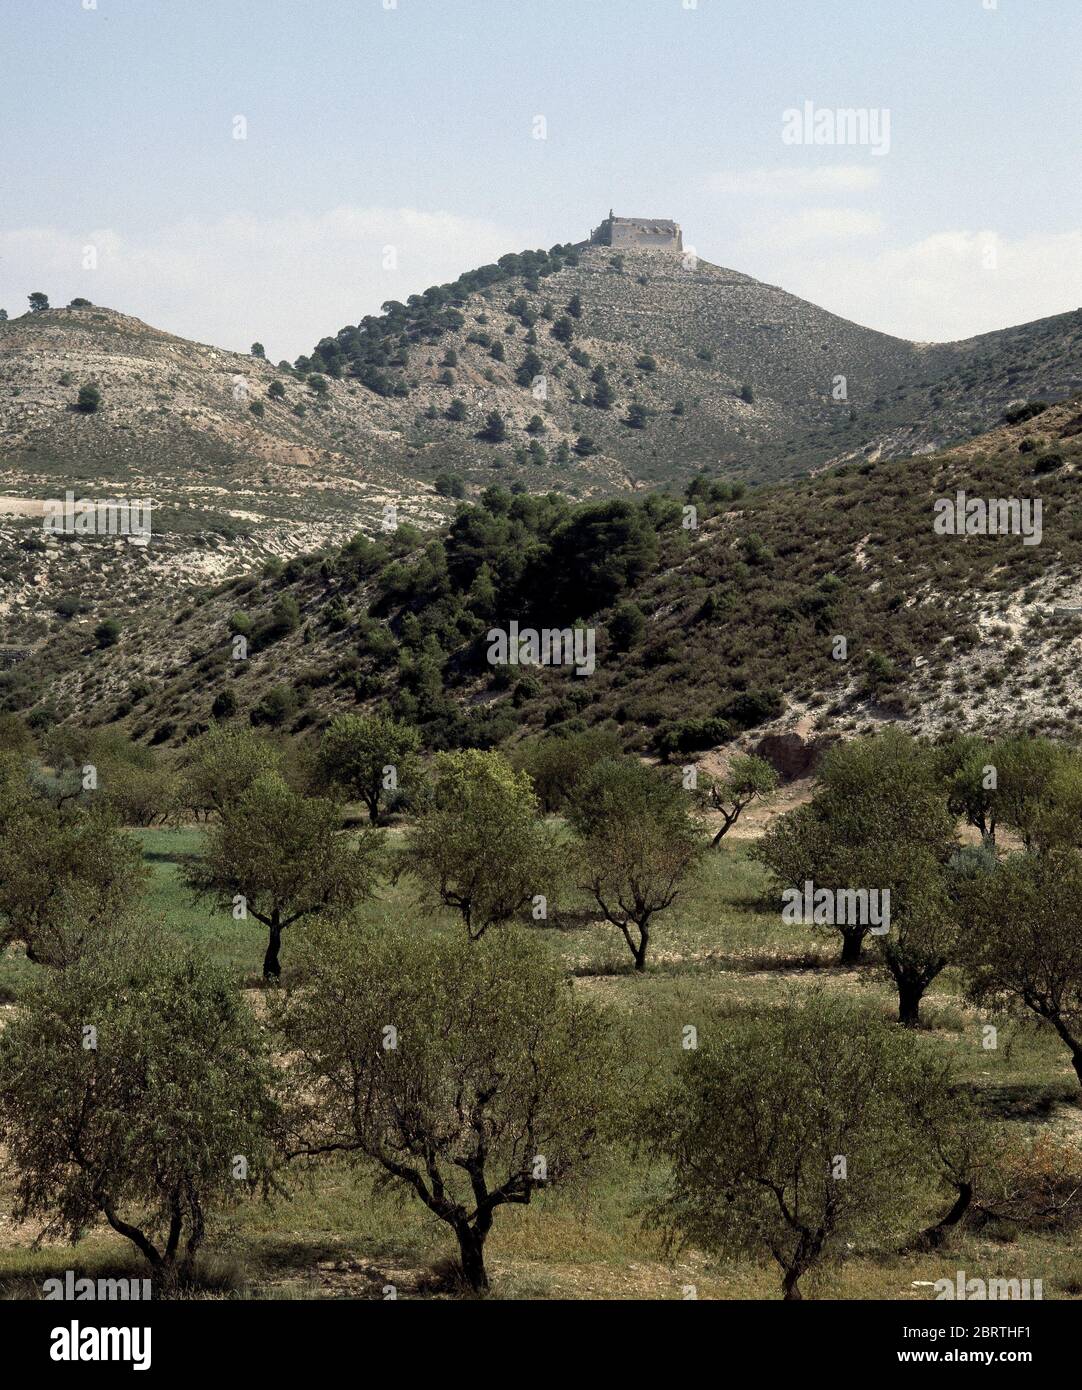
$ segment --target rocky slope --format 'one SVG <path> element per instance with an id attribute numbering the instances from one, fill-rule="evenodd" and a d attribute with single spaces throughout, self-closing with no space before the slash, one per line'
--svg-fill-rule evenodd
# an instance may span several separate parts
<path id="1" fill-rule="evenodd" d="M 57 622 L 41 650 L 0 678 L 0 702 L 46 724 L 58 718 L 113 726 L 141 740 L 177 746 L 217 717 L 262 723 L 297 733 L 318 728 L 336 711 L 387 706 L 420 724 L 430 744 L 498 741 L 555 726 L 614 726 L 630 748 L 694 752 L 738 735 L 834 736 L 900 719 L 916 730 L 1033 728 L 1055 733 L 1073 732 L 1082 716 L 1078 653 L 1082 638 L 1082 524 L 1075 499 L 1082 470 L 1082 396 L 950 450 L 903 460 L 864 461 L 812 479 L 752 491 L 739 500 L 693 491 L 699 524 L 689 532 L 677 505 L 615 503 L 573 509 L 497 494 L 438 538 L 404 528 L 378 547 L 365 543 L 202 591 L 181 608 L 165 600 L 127 623 L 115 645 L 97 646 L 92 616 Z M 564 669 L 495 669 L 485 661 L 483 637 L 488 625 L 564 623 L 574 611 L 597 636 L 597 669 L 585 680 Z M 1020 535 L 945 535 L 935 530 L 936 503 L 961 491 L 971 497 L 1040 500 L 1043 518 L 1040 544 L 1024 545 Z M 237 660 L 236 634 L 251 634 L 250 650 Z M 603 599 L 580 597 L 596 579 Z"/>
<path id="2" fill-rule="evenodd" d="M 381 529 L 389 507 L 399 520 L 435 526 L 453 510 L 449 493 L 475 500 L 487 485 L 586 498 L 682 485 L 695 474 L 760 481 L 934 450 L 994 425 L 1014 401 L 1063 397 L 1082 388 L 1082 311 L 954 344 L 921 347 L 859 327 L 769 285 L 691 257 L 571 245 L 507 258 L 323 341 L 310 358 L 279 366 L 177 338 L 115 311 L 88 305 L 33 313 L 0 325 L 0 647 L 35 647 L 71 614 L 132 613 L 193 588 Z M 154 540 L 143 550 L 122 543 L 59 544 L 41 533 L 40 502 L 72 491 L 78 496 L 152 498 Z M 92 414 L 75 408 L 80 386 L 96 384 L 102 403 Z M 503 423 L 503 441 L 483 437 L 494 411 Z"/>

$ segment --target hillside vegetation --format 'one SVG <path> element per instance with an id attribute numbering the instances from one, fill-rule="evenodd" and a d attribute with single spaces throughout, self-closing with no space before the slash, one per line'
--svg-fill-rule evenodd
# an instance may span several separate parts
<path id="1" fill-rule="evenodd" d="M 897 718 L 922 731 L 945 727 L 1063 729 L 1082 709 L 1071 653 L 1082 631 L 1080 616 L 1056 610 L 1081 606 L 1082 523 L 1074 499 L 1082 450 L 1082 415 L 1078 400 L 1043 409 L 944 454 L 853 464 L 805 481 L 744 491 L 739 486 L 696 480 L 682 498 L 660 495 L 575 505 L 555 494 L 538 497 L 491 488 L 476 505 L 463 503 L 447 531 L 428 535 L 406 525 L 375 540 L 359 535 L 340 550 L 322 550 L 198 593 L 180 610 L 160 594 L 106 646 L 93 635 L 105 607 L 79 618 L 55 617 L 41 650 L 0 677 L 5 705 L 44 726 L 59 718 L 115 725 L 138 740 L 177 745 L 221 718 L 300 731 L 319 728 L 337 711 L 384 706 L 420 728 L 429 747 L 489 746 L 529 728 L 613 726 L 628 748 L 668 752 L 716 746 L 750 728 L 851 732 Z M 596 670 L 582 678 L 567 668 L 490 665 L 487 632 L 513 622 L 538 629 L 582 624 L 596 635 Z M 1041 499 L 1041 543 L 1027 546 L 1020 536 L 941 536 L 933 530 L 935 502 L 963 490 L 971 497 Z"/>

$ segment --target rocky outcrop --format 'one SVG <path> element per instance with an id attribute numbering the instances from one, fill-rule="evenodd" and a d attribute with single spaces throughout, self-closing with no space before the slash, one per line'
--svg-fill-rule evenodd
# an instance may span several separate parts
<path id="1" fill-rule="evenodd" d="M 835 736 L 826 736 L 807 738 L 795 732 L 769 734 L 760 739 L 753 750 L 754 754 L 771 764 L 784 782 L 807 776 L 815 771 L 826 749 L 837 740 Z"/>

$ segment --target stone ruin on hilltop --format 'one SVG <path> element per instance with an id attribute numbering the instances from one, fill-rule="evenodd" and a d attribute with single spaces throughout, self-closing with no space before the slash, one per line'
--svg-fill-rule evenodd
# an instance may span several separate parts
<path id="1" fill-rule="evenodd" d="M 683 248 L 681 227 L 671 220 L 615 217 L 610 209 L 610 214 L 591 234 L 590 243 L 621 249 L 655 249 L 680 254 Z"/>

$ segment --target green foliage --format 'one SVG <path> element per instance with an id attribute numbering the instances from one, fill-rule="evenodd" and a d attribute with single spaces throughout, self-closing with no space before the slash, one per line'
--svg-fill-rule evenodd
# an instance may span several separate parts
<path id="1" fill-rule="evenodd" d="M 213 813 L 221 815 L 246 793 L 257 779 L 280 768 L 280 754 L 267 739 L 246 728 L 228 729 L 211 728 L 190 746 L 184 763 L 183 804 L 198 818 L 206 818 Z"/>
<path id="2" fill-rule="evenodd" d="M 442 472 L 436 475 L 433 486 L 438 495 L 449 498 L 462 498 L 465 494 L 465 485 L 458 476 L 447 472 Z"/>
<path id="3" fill-rule="evenodd" d="M 368 831 L 352 842 L 340 832 L 341 813 L 337 803 L 319 798 L 308 798 L 292 790 L 276 772 L 259 775 L 243 793 L 225 807 L 218 822 L 208 831 L 204 856 L 186 867 L 186 880 L 194 896 L 215 902 L 220 908 L 253 917 L 268 929 L 268 945 L 263 968 L 264 977 L 277 980 L 281 972 L 279 956 L 282 932 L 301 919 L 330 911 L 347 914 L 373 891 L 381 850 L 379 833 Z"/>
<path id="4" fill-rule="evenodd" d="M 45 1220 L 47 1229 L 76 1241 L 100 1217 L 140 1250 L 165 1293 L 191 1278 L 211 1212 L 236 1200 L 269 1173 L 275 1109 L 272 1071 L 253 1019 L 229 979 L 194 952 L 184 951 L 164 936 L 144 932 L 114 938 L 70 967 L 34 981 L 0 1036 L 0 1129 L 15 1182 L 18 1216 Z M 237 1154 L 247 1161 L 246 1175 L 236 1172 Z"/>
<path id="5" fill-rule="evenodd" d="M 122 630 L 119 621 L 114 618 L 107 618 L 98 623 L 94 630 L 94 637 L 98 647 L 103 648 L 111 647 L 118 642 Z"/>
<path id="6" fill-rule="evenodd" d="M 617 606 L 607 625 L 608 635 L 614 651 L 625 652 L 636 646 L 641 640 L 646 628 L 646 619 L 639 605 L 633 602 L 626 602 Z"/>
<path id="7" fill-rule="evenodd" d="M 683 792 L 673 782 L 635 758 L 599 760 L 579 782 L 568 815 L 577 837 L 577 870 L 584 889 L 591 894 L 605 918 L 619 929 L 632 954 L 636 971 L 645 970 L 654 916 L 672 906 L 688 873 L 700 857 L 702 844 Z"/>
<path id="8" fill-rule="evenodd" d="M 712 846 L 716 847 L 737 822 L 743 811 L 755 800 L 768 798 L 776 792 L 779 780 L 775 769 L 763 759 L 755 756 L 737 756 L 732 759 L 724 776 L 718 781 L 708 781 L 701 789 L 706 795 L 712 808 L 722 815 L 722 823 L 713 837 Z"/>
<path id="9" fill-rule="evenodd" d="M 499 411 L 494 410 L 486 416 L 485 424 L 480 432 L 479 437 L 490 443 L 500 443 L 506 441 L 506 427 L 503 417 Z"/>
<path id="10" fill-rule="evenodd" d="M 85 383 L 80 387 L 77 398 L 77 409 L 84 414 L 95 413 L 100 407 L 102 398 L 101 393 L 97 386 L 92 383 Z"/>
<path id="11" fill-rule="evenodd" d="M 1069 1050 L 1074 1070 L 1082 1084 L 1082 940 L 1077 923 L 1079 896 L 1082 891 L 1082 855 L 1077 850 L 1058 847 L 1041 854 L 1011 855 L 992 870 L 969 876 L 959 888 L 962 926 L 959 949 L 970 998 L 977 1004 L 1005 1005 L 1015 1013 L 1034 1015 L 1052 1029 Z"/>
<path id="12" fill-rule="evenodd" d="M 853 1244 L 890 1232 L 899 1220 L 911 1219 L 915 1195 L 934 1172 L 937 1158 L 957 1138 L 965 1111 L 949 1105 L 950 1075 L 871 1010 L 817 993 L 734 1025 L 732 1020 L 714 1022 L 695 1050 L 685 1051 L 677 1083 L 652 1100 L 641 1125 L 655 1152 L 673 1165 L 668 1190 L 653 1214 L 671 1236 L 725 1258 L 771 1255 L 781 1269 L 784 1298 L 800 1299 L 800 1279 L 821 1264 L 840 1262 Z"/>
<path id="13" fill-rule="evenodd" d="M 301 613 L 298 601 L 293 594 L 281 594 L 275 601 L 268 618 L 256 626 L 252 632 L 253 646 L 258 650 L 279 640 L 293 632 L 300 626 Z"/>
<path id="14" fill-rule="evenodd" d="M 407 794 L 416 783 L 420 772 L 419 758 L 420 736 L 413 727 L 376 716 L 342 715 L 332 721 L 321 742 L 317 762 L 319 773 L 326 785 L 365 803 L 372 823 L 379 821 L 381 803 L 389 793 Z"/>
<path id="15" fill-rule="evenodd" d="M 922 993 L 948 962 L 953 944 L 954 920 L 947 901 L 946 870 L 955 847 L 954 822 L 933 754 L 900 730 L 889 729 L 880 735 L 834 746 L 823 761 L 818 789 L 811 801 L 775 821 L 753 850 L 753 856 L 773 873 L 776 889 L 802 888 L 806 881 L 828 890 L 890 890 L 890 931 L 879 940 L 884 962 L 899 991 L 900 1021 L 915 1024 Z M 809 925 L 840 933 L 843 963 L 857 961 L 871 923 L 839 921 Z"/>
<path id="16" fill-rule="evenodd" d="M 403 864 L 430 898 L 460 912 L 471 940 L 479 939 L 489 927 L 504 924 L 539 897 L 549 898 L 557 878 L 556 844 L 552 834 L 540 818 L 538 802 L 527 773 L 515 771 L 499 753 L 476 750 L 437 754 L 433 766 L 434 780 L 425 797 L 416 824 L 407 832 Z"/>
<path id="17" fill-rule="evenodd" d="M 107 805 L 78 805 L 68 798 L 58 804 L 31 783 L 28 765 L 12 753 L 0 755 L 0 947 L 20 943 L 31 961 L 56 967 L 69 966 L 134 900 L 142 885 L 143 873 L 137 845 L 122 832 Z"/>
<path id="18" fill-rule="evenodd" d="M 423 936 L 413 933 L 360 933 L 328 924 L 312 931 L 303 987 L 289 993 L 278 1015 L 291 1065 L 301 1152 L 316 1155 L 338 1150 L 375 1162 L 384 1182 L 419 1199 L 432 1214 L 452 1227 L 459 1243 L 462 1275 L 473 1290 L 488 1287 L 483 1248 L 499 1206 L 521 1203 L 582 1171 L 596 1154 L 617 1108 L 618 1035 L 606 1014 L 571 991 L 534 943 L 513 932 L 472 943 L 457 935 Z"/>
<path id="19" fill-rule="evenodd" d="M 1009 409 L 1003 415 L 1003 422 L 1010 425 L 1022 423 L 1043 413 L 1049 409 L 1049 403 L 1042 400 L 1029 402 Z"/>
<path id="20" fill-rule="evenodd" d="M 641 581 L 656 562 L 659 549 L 657 534 L 641 509 L 626 501 L 613 500 L 588 504 L 576 510 L 553 532 L 550 553 L 553 611 L 572 617 L 585 617 L 609 605 L 623 593 Z"/>
<path id="21" fill-rule="evenodd" d="M 219 721 L 230 718 L 237 712 L 238 704 L 234 691 L 226 689 L 218 693 L 212 703 L 211 710 L 211 715 L 214 720 Z"/>
<path id="22" fill-rule="evenodd" d="M 544 813 L 548 814 L 566 810 L 576 795 L 581 783 L 597 762 L 620 756 L 619 738 L 611 730 L 593 729 L 579 732 L 558 733 L 532 739 L 519 745 L 514 752 L 515 765 L 527 772 Z"/>
<path id="23" fill-rule="evenodd" d="M 701 719 L 686 719 L 664 726 L 657 736 L 656 743 L 659 754 L 666 759 L 682 754 L 710 749 L 728 741 L 732 736 L 732 726 L 727 720 L 716 717 Z"/>
<path id="24" fill-rule="evenodd" d="M 718 715 L 737 729 L 749 729 L 779 717 L 784 712 L 785 702 L 779 691 L 769 689 L 741 691 L 735 694 L 722 704 L 717 711 Z"/>
<path id="25" fill-rule="evenodd" d="M 517 279 L 523 279 L 527 288 L 537 289 L 541 279 L 566 264 L 575 264 L 575 253 L 568 247 L 553 247 L 549 252 L 531 251 L 501 257 L 499 262 L 466 273 L 453 283 L 431 287 L 420 294 L 410 295 L 406 302 L 386 301 L 381 316 L 365 316 L 358 325 L 344 327 L 333 337 L 323 338 L 313 351 L 311 364 L 328 370 L 346 371 L 367 387 L 382 396 L 405 396 L 409 389 L 402 375 L 410 360 L 410 350 L 415 345 L 436 343 L 446 332 L 461 330 L 465 322 L 461 309 L 469 295 Z M 521 296 L 511 304 L 511 313 L 519 312 L 527 327 L 535 320 Z M 492 356 L 501 362 L 505 356 L 501 342 L 491 348 Z"/>

